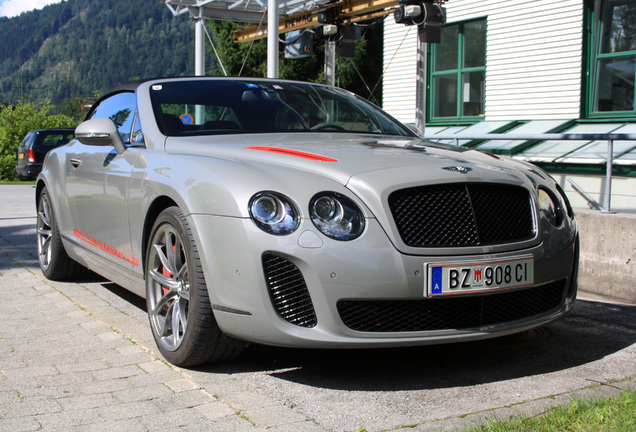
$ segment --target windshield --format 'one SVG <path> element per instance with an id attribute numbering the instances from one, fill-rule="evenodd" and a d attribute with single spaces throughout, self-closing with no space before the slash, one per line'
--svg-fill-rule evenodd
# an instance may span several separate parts
<path id="1" fill-rule="evenodd" d="M 370 103 L 344 90 L 313 84 L 280 81 L 216 80 L 184 80 L 151 85 L 150 91 L 154 112 L 162 133 L 169 136 L 182 136 L 239 133 L 296 132 L 340 132 L 408 136 L 413 136 L 407 128 Z"/>

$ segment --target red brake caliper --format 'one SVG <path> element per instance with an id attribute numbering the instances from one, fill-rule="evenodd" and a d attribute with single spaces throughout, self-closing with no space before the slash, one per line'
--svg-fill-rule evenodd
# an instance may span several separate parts
<path id="1" fill-rule="evenodd" d="M 170 277 L 173 275 L 164 267 L 162 269 L 162 275 L 169 278 Z M 162 286 L 163 294 L 164 295 L 168 293 L 169 289 L 168 287 Z M 173 245 L 173 252 L 177 253 L 176 252 L 176 245 Z"/>

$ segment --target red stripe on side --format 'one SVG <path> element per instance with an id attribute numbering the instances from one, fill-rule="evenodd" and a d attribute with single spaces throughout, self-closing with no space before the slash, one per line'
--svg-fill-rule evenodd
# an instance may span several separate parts
<path id="1" fill-rule="evenodd" d="M 73 231 L 74 236 L 83 241 L 107 253 L 132 264 L 135 266 L 139 266 L 139 260 L 128 254 L 122 251 L 117 249 L 109 243 L 104 242 L 89 235 L 79 230 L 74 228 Z"/>
<path id="2" fill-rule="evenodd" d="M 275 147 L 245 147 L 248 149 L 263 151 L 286 155 L 299 157 L 318 161 L 327 162 L 337 162 L 337 160 L 329 157 L 303 152 L 294 150 Z"/>

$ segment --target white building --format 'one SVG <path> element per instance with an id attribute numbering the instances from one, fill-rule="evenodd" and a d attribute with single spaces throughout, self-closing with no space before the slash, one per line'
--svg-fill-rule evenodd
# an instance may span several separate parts
<path id="1" fill-rule="evenodd" d="M 441 133 L 477 134 L 490 133 L 536 134 L 541 133 L 619 133 L 636 134 L 635 78 L 636 74 L 636 0 L 450 0 L 446 3 L 447 19 L 440 44 L 428 44 L 425 71 L 420 78 L 425 80 L 426 135 Z M 585 206 L 586 202 L 573 190 L 566 177 L 573 179 L 596 200 L 603 203 L 605 163 L 607 156 L 607 142 L 573 141 L 473 141 L 461 143 L 488 151 L 525 159 L 542 165 L 560 179 L 575 205 Z M 391 18 L 385 21 L 383 108 L 403 122 L 416 124 L 417 54 L 417 27 L 395 24 Z M 614 146 L 614 178 L 612 182 L 612 210 L 636 210 L 636 141 L 615 141 Z"/>

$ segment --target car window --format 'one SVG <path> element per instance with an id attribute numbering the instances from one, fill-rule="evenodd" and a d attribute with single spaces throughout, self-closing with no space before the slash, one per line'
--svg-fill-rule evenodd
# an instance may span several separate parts
<path id="1" fill-rule="evenodd" d="M 134 121 L 134 117 L 136 113 L 136 98 L 134 93 L 130 92 L 123 92 L 116 94 L 101 101 L 91 114 L 89 119 L 100 118 L 109 118 L 115 123 L 125 144 L 131 144 L 131 139 L 132 128 Z"/>
<path id="2" fill-rule="evenodd" d="M 67 132 L 65 133 L 51 133 L 41 132 L 39 139 L 37 142 L 39 147 L 50 149 L 66 144 L 73 139 L 74 135 L 75 134 Z"/>
<path id="3" fill-rule="evenodd" d="M 29 132 L 24 138 L 21 143 L 20 146 L 27 147 L 30 145 L 31 145 L 34 135 L 35 137 L 35 132 Z"/>
<path id="4" fill-rule="evenodd" d="M 292 82 L 228 80 L 223 80 L 167 82 L 150 86 L 150 95 L 159 128 L 165 135 L 172 136 L 238 133 L 290 132 L 319 132 L 326 131 L 411 136 L 408 129 L 368 102 L 346 91 L 325 86 Z"/>
<path id="5" fill-rule="evenodd" d="M 144 144 L 144 139 L 140 121 L 138 113 L 135 113 L 132 130 L 131 139 L 131 141 L 130 139 L 131 144 Z"/>

